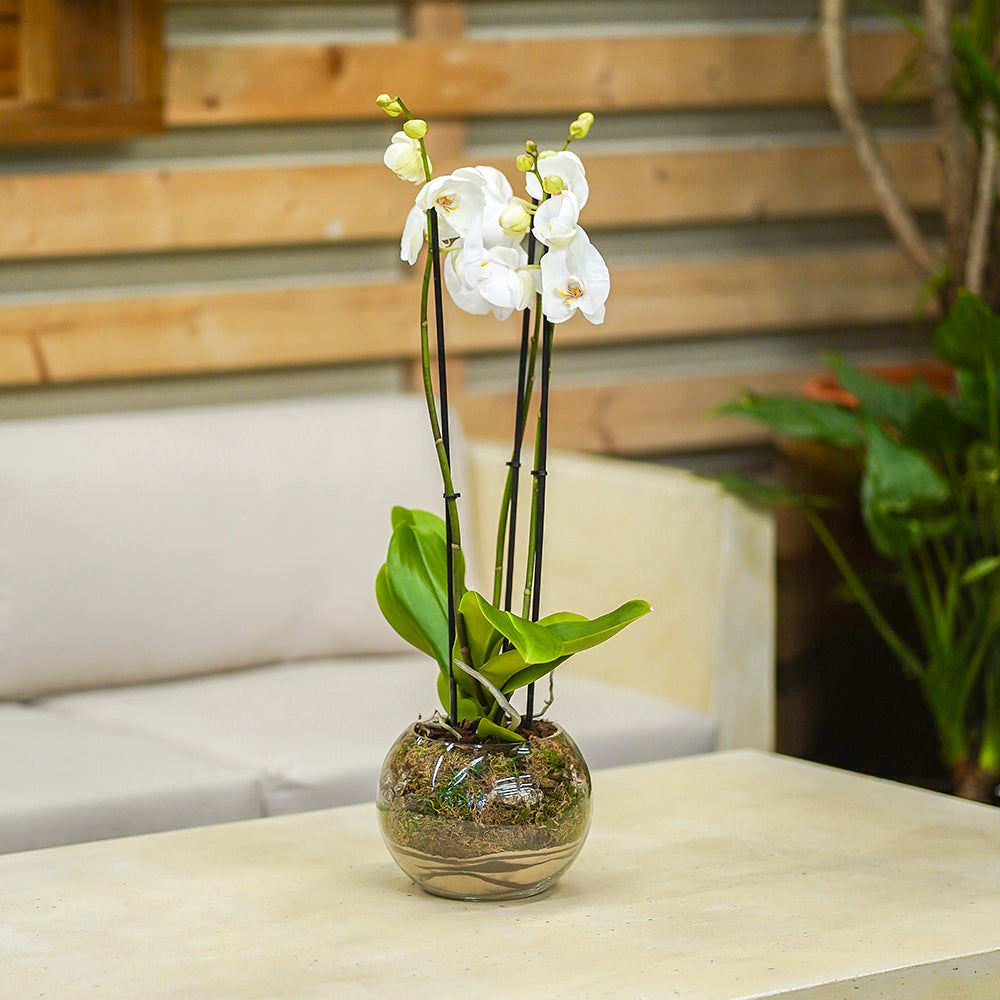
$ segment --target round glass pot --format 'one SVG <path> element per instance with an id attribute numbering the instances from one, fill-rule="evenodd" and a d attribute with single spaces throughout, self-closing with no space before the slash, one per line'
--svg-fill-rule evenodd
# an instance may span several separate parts
<path id="1" fill-rule="evenodd" d="M 396 863 L 421 888 L 436 895 L 465 900 L 504 900 L 532 896 L 550 887 L 575 860 L 587 836 L 591 813 L 591 778 L 586 764 L 574 741 L 557 725 L 541 720 L 524 744 L 497 741 L 466 743 L 417 722 L 406 729 L 391 748 L 381 769 L 376 806 L 383 838 Z"/>

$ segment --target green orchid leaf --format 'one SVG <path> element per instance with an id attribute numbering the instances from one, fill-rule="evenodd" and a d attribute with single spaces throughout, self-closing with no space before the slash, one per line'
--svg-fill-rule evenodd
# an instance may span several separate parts
<path id="1" fill-rule="evenodd" d="M 510 649 L 496 655 L 480 668 L 480 672 L 499 688 L 505 696 L 548 674 L 568 658 L 568 654 L 542 663 L 526 664 L 520 653 L 515 649 Z"/>
<path id="2" fill-rule="evenodd" d="M 746 417 L 768 425 L 777 432 L 791 437 L 822 441 L 840 446 L 852 446 L 862 443 L 862 435 L 856 414 L 849 409 L 838 404 L 808 399 L 796 396 L 761 396 L 747 391 L 737 399 L 724 404 L 713 411 L 716 415 L 733 415 Z"/>
<path id="3" fill-rule="evenodd" d="M 537 664 L 526 666 L 520 671 L 512 675 L 508 681 L 504 693 L 508 697 L 516 691 L 543 678 L 553 672 L 564 661 L 569 657 L 564 657 L 547 664 Z"/>
<path id="4" fill-rule="evenodd" d="M 418 509 L 409 509 L 398 507 L 393 509 L 393 518 L 405 516 L 405 520 L 412 525 L 418 536 L 427 547 L 435 551 L 446 545 L 446 533 L 445 522 L 440 516 Z M 465 593 L 465 562 L 463 553 L 460 548 L 456 553 L 454 572 L 455 572 L 457 593 L 461 596 Z"/>
<path id="5" fill-rule="evenodd" d="M 947 317 L 938 327 L 933 336 L 933 346 L 939 356 L 954 367 L 980 373 L 995 371 L 1000 360 L 1000 319 L 981 298 L 965 290 L 960 290 Z"/>
<path id="6" fill-rule="evenodd" d="M 485 616 L 482 610 L 478 595 L 473 591 L 468 591 L 463 596 L 458 609 L 464 623 L 472 666 L 478 669 L 479 665 L 486 663 L 497 651 L 504 637 Z"/>
<path id="7" fill-rule="evenodd" d="M 477 727 L 477 735 L 485 739 L 495 739 L 507 742 L 518 743 L 525 742 L 524 738 L 512 730 L 503 726 L 497 724 L 486 718 L 481 718 Z"/>
<path id="8" fill-rule="evenodd" d="M 468 591 L 478 605 L 479 612 L 502 636 L 508 640 L 524 659 L 526 663 L 547 663 L 561 656 L 563 652 L 562 642 L 545 627 L 538 623 L 530 621 L 507 611 L 500 610 L 494 607 L 483 597 L 474 591 Z"/>
<path id="9" fill-rule="evenodd" d="M 435 525 L 424 522 L 419 524 L 411 511 L 393 508 L 394 528 L 389 545 L 382 588 L 391 594 L 395 606 L 390 608 L 399 620 L 400 609 L 426 640 L 426 645 L 417 645 L 422 649 L 429 647 L 438 663 L 446 670 L 448 662 L 448 617 L 446 552 L 442 522 L 439 533 Z"/>
<path id="10" fill-rule="evenodd" d="M 645 600 L 631 600 L 612 611 L 593 620 L 588 620 L 580 616 L 566 614 L 553 615 L 539 621 L 538 624 L 546 627 L 563 641 L 563 656 L 568 656 L 601 643 L 651 611 L 651 605 Z"/>
<path id="11" fill-rule="evenodd" d="M 383 565 L 376 576 L 376 597 L 379 608 L 389 625 L 408 643 L 427 655 L 434 657 L 434 651 L 428 637 L 411 618 L 404 608 L 396 599 L 389 585 L 387 567 Z"/>
<path id="12" fill-rule="evenodd" d="M 896 556 L 907 552 L 926 538 L 942 533 L 950 518 L 944 507 L 950 497 L 949 485 L 923 454 L 894 440 L 873 423 L 868 426 L 868 446 L 861 488 L 862 513 L 869 533 L 877 549 L 885 555 Z"/>
<path id="13" fill-rule="evenodd" d="M 837 355 L 830 353 L 824 355 L 824 359 L 834 374 L 840 386 L 856 399 L 861 413 L 873 420 L 886 423 L 898 429 L 904 428 L 919 405 L 931 392 L 926 383 L 915 381 L 906 387 L 886 381 L 853 368 Z"/>

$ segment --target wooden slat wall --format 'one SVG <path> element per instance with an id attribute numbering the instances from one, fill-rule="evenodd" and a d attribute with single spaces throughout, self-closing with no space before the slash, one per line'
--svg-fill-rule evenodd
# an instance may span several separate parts
<path id="1" fill-rule="evenodd" d="M 824 107 L 815 27 L 797 18 L 750 16 L 717 20 L 675 16 L 672 0 L 630 4 L 632 31 L 604 4 L 607 31 L 532 36 L 522 29 L 478 31 L 470 24 L 491 0 L 309 3 L 309 17 L 389 14 L 375 29 L 286 31 L 281 14 L 302 5 L 228 3 L 196 5 L 176 0 L 168 10 L 166 137 L 133 144 L 0 154 L 0 386 L 0 406 L 57 407 L 66 386 L 88 383 L 89 406 L 100 406 L 124 380 L 204 376 L 198 390 L 210 400 L 236 372 L 256 372 L 256 390 L 267 395 L 270 371 L 286 386 L 289 371 L 378 372 L 399 391 L 409 386 L 417 354 L 415 273 L 392 259 L 414 188 L 393 178 L 379 161 L 393 126 L 373 105 L 377 92 L 397 92 L 432 124 L 431 147 L 438 172 L 469 161 L 507 166 L 525 137 L 556 143 L 577 111 L 590 109 L 599 120 L 581 148 L 593 189 L 584 222 L 612 265 L 613 292 L 603 327 L 576 319 L 560 328 L 553 420 L 558 445 L 622 454 L 661 454 L 725 447 L 757 439 L 752 427 L 704 417 L 709 407 L 743 387 L 792 388 L 815 366 L 815 338 L 875 359 L 922 350 L 926 332 L 913 324 L 919 288 L 875 217 L 871 193 Z M 457 365 L 456 395 L 471 432 L 489 434 L 506 425 L 507 392 L 493 376 L 513 354 L 518 325 L 449 312 L 448 329 Z M 886 153 L 913 205 L 932 210 L 938 193 L 936 160 L 915 106 L 887 111 Z M 862 21 L 851 42 L 860 93 L 878 104 L 912 42 L 884 22 Z M 386 262 L 322 271 L 328 252 Z M 241 9 L 255 29 L 235 39 L 234 32 Z"/>

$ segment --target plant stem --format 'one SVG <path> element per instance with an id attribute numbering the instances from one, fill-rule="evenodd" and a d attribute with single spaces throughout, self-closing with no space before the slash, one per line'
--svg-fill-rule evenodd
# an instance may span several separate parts
<path id="1" fill-rule="evenodd" d="M 440 270 L 440 253 L 436 212 L 432 209 L 427 212 L 429 248 L 422 285 L 420 314 L 421 364 L 424 391 L 444 488 L 445 510 L 449 646 L 448 680 L 449 684 L 449 724 L 457 726 L 458 696 L 452 653 L 457 637 L 463 662 L 469 662 L 470 658 L 465 630 L 457 614 L 457 602 L 455 566 L 461 555 L 461 535 L 456 493 L 451 475 L 446 376 L 446 360 Z M 435 297 L 437 346 L 441 400 L 441 416 L 440 421 L 431 376 L 428 313 L 429 293 L 432 277 Z"/>
<path id="2" fill-rule="evenodd" d="M 814 510 L 804 507 L 803 512 L 814 531 L 842 575 L 850 590 L 880 635 L 910 674 L 917 677 L 923 673 L 923 666 L 914 653 L 881 613 L 867 588 L 855 572 L 838 544 L 821 518 Z"/>
<path id="3" fill-rule="evenodd" d="M 533 471 L 532 537 L 531 546 L 532 551 L 531 620 L 537 620 L 540 612 L 542 557 L 543 550 L 547 467 L 548 435 L 548 413 L 552 342 L 554 325 L 547 318 L 542 325 L 542 365 L 536 445 L 536 459 Z M 525 725 L 530 727 L 533 717 L 535 683 L 528 684 L 525 717 Z"/>
<path id="4" fill-rule="evenodd" d="M 511 610 L 514 584 L 514 560 L 517 524 L 517 510 L 522 449 L 530 400 L 533 389 L 534 375 L 541 312 L 539 304 L 535 311 L 532 330 L 532 309 L 523 310 L 518 372 L 516 406 L 512 449 L 500 511 L 495 554 L 493 605 L 499 608 L 502 590 L 505 610 Z M 529 265 L 533 260 L 536 243 L 533 233 L 529 237 L 527 253 Z"/>

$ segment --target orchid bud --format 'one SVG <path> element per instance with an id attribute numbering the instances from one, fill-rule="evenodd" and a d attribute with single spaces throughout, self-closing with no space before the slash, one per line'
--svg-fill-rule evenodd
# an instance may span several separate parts
<path id="1" fill-rule="evenodd" d="M 564 182 L 562 178 L 554 174 L 546 175 L 542 180 L 542 187 L 544 192 L 550 195 L 556 195 L 561 193 L 564 188 Z"/>
<path id="2" fill-rule="evenodd" d="M 390 117 L 397 117 L 403 113 L 403 108 L 398 99 L 394 99 L 390 95 L 383 93 L 376 98 L 376 104 Z"/>
<path id="3" fill-rule="evenodd" d="M 410 138 L 416 140 L 420 140 L 426 136 L 428 128 L 426 121 L 419 119 L 409 119 L 402 127 L 404 133 Z"/>
<path id="4" fill-rule="evenodd" d="M 593 114 L 588 112 L 583 112 L 578 117 L 570 126 L 569 131 L 571 138 L 578 139 L 586 137 L 594 120 Z"/>
<path id="5" fill-rule="evenodd" d="M 538 152 L 538 148 L 536 143 L 532 140 L 527 140 L 525 144 L 525 152 L 533 156 L 537 156 Z"/>
<path id="6" fill-rule="evenodd" d="M 521 154 L 516 157 L 515 164 L 517 169 L 522 172 L 528 172 L 534 169 L 534 157 L 528 154 Z"/>
<path id="7" fill-rule="evenodd" d="M 499 218 L 499 224 L 504 233 L 509 237 L 516 238 L 523 236 L 531 228 L 532 217 L 527 205 L 522 199 L 513 198 L 501 212 Z"/>

